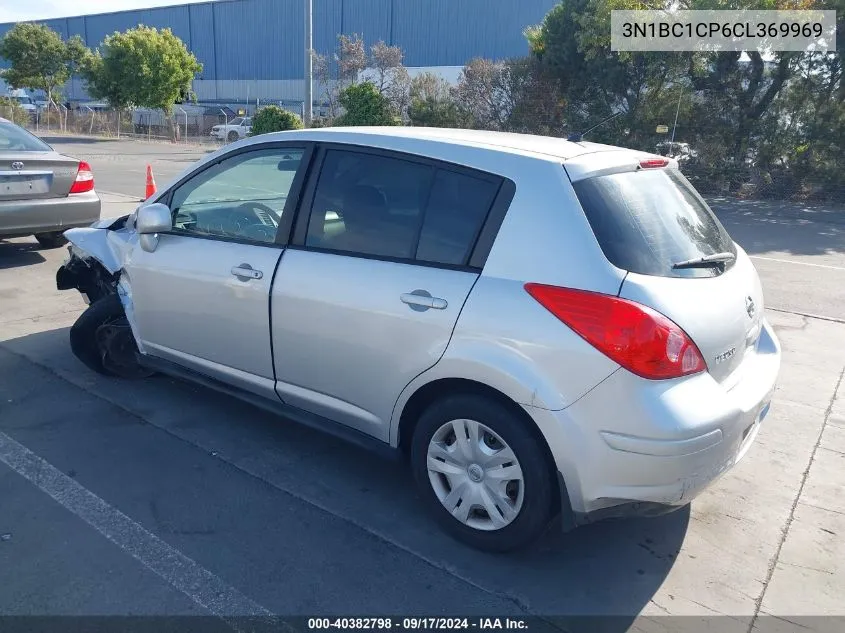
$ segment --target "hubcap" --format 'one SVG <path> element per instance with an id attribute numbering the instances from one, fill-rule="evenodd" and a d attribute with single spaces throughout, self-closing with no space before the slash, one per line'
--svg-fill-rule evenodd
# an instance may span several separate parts
<path id="1" fill-rule="evenodd" d="M 510 524 L 520 513 L 524 496 L 524 484 L 522 470 L 514 452 L 498 435 L 485 425 L 473 420 L 461 419 L 450 421 L 441 426 L 433 436 L 429 444 L 427 456 L 427 465 L 430 482 L 435 493 L 442 504 L 455 518 L 470 527 L 488 531 L 500 529 Z"/>

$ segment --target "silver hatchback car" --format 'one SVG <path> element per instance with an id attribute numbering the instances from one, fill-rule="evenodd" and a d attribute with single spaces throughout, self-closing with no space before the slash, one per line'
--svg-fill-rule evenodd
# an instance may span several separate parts
<path id="1" fill-rule="evenodd" d="M 346 128 L 286 132 L 245 139 L 208 156 L 127 217 L 67 231 L 71 255 L 56 275 L 59 289 L 78 288 L 91 304 L 70 331 L 72 351 L 92 370 L 116 376 L 141 377 L 160 372 L 198 381 L 350 440 L 408 459 L 425 503 L 445 529 L 473 547 L 500 552 L 530 543 L 559 514 L 566 529 L 607 517 L 663 513 L 685 505 L 746 454 L 768 410 L 780 365 L 780 347 L 764 313 L 760 281 L 752 263 L 669 158 L 613 147 L 544 137 L 476 131 L 411 128 Z"/>

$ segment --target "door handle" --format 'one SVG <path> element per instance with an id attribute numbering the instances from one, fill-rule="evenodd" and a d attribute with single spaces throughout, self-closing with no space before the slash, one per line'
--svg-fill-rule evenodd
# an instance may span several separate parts
<path id="1" fill-rule="evenodd" d="M 231 269 L 231 274 L 242 281 L 247 281 L 251 279 L 257 280 L 263 278 L 263 272 L 252 268 L 249 264 L 244 263 Z"/>
<path id="2" fill-rule="evenodd" d="M 402 294 L 400 298 L 402 302 L 408 305 L 413 309 L 419 311 L 423 311 L 429 309 L 433 309 L 442 310 L 448 308 L 448 302 L 444 299 L 431 296 L 427 291 L 421 290 L 412 291 L 414 292 Z"/>

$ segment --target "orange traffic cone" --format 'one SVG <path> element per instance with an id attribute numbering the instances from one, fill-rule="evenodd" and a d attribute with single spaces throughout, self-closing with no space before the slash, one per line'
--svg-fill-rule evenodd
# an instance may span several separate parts
<path id="1" fill-rule="evenodd" d="M 151 198 L 155 194 L 157 190 L 153 174 L 151 165 L 148 164 L 146 170 L 146 181 L 145 200 Z"/>

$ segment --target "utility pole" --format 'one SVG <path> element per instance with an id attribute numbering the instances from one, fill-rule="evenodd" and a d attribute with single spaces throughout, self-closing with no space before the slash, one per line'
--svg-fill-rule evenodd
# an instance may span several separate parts
<path id="1" fill-rule="evenodd" d="M 683 88 L 679 94 L 679 97 L 677 106 L 675 119 L 673 127 L 671 139 L 670 144 L 670 152 L 674 152 L 674 145 L 675 133 L 677 125 L 678 118 L 681 101 L 683 94 Z"/>
<path id="2" fill-rule="evenodd" d="M 309 127 L 312 121 L 313 96 L 312 92 L 313 74 L 312 45 L 312 25 L 313 13 L 312 0 L 305 0 L 305 52 L 304 77 L 304 93 L 303 116 L 305 126 Z"/>

